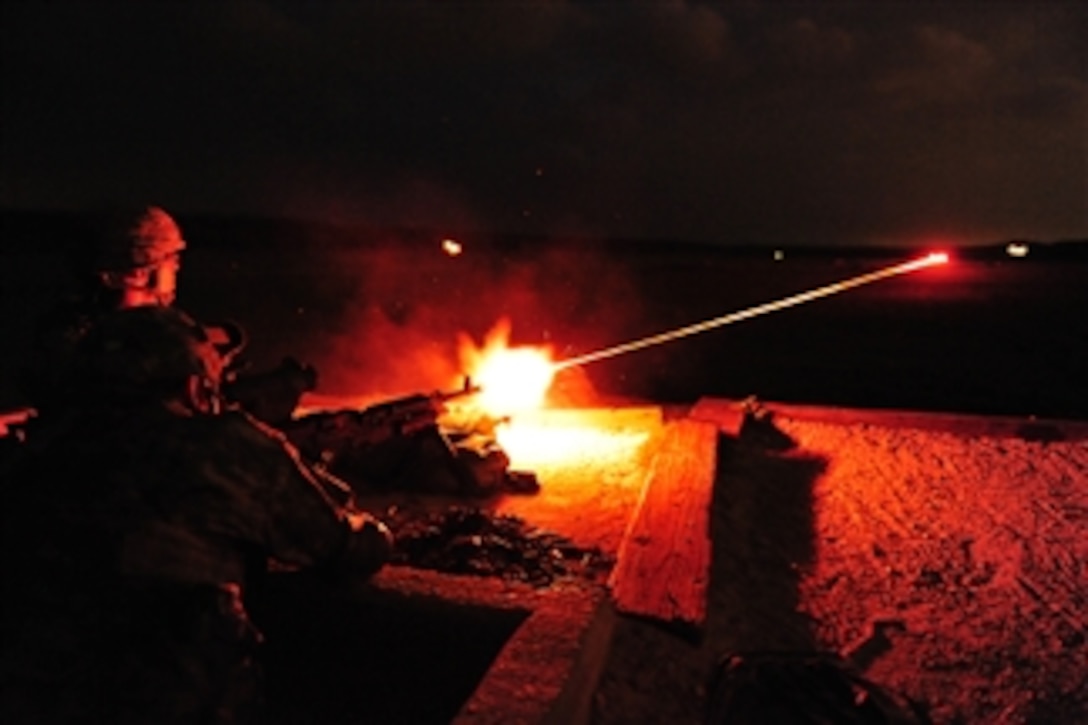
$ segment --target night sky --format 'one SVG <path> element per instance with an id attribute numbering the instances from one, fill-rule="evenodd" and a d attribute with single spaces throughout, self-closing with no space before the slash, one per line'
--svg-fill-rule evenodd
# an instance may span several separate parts
<path id="1" fill-rule="evenodd" d="M 1088 2 L 407 2 L 345 3 L 238 0 L 230 2 L 11 2 L 2 4 L 0 209 L 81 209 L 132 201 L 154 201 L 177 213 L 254 213 L 319 220 L 550 235 L 588 235 L 746 244 L 916 244 L 1088 238 Z"/>

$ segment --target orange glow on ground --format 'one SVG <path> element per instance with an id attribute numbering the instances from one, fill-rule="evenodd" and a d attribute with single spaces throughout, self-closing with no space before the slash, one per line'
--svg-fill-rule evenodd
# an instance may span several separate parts
<path id="1" fill-rule="evenodd" d="M 535 525 L 568 536 L 580 546 L 600 546 L 604 552 L 615 553 L 644 486 L 664 424 L 659 407 L 636 408 L 552 408 L 523 414 L 498 430 L 499 439 L 511 462 L 511 470 L 531 470 L 537 477 L 541 487 L 540 493 L 532 496 L 503 496 L 496 503 L 496 512 L 524 517 Z"/>
<path id="2" fill-rule="evenodd" d="M 636 453 L 649 436 L 648 431 L 616 431 L 599 427 L 590 422 L 571 422 L 564 425 L 544 424 L 531 420 L 516 419 L 497 428 L 497 439 L 511 461 L 512 468 L 534 470 L 558 465 L 575 466 L 607 460 L 625 460 Z"/>

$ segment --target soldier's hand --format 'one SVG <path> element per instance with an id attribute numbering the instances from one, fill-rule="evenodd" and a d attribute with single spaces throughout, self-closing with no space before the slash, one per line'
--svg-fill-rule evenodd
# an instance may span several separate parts
<path id="1" fill-rule="evenodd" d="M 340 568 L 345 575 L 368 577 L 376 572 L 389 561 L 392 555 L 394 542 L 392 534 L 386 525 L 378 519 L 366 513 L 354 512 L 347 516 L 352 529 L 347 545 L 340 562 Z"/>

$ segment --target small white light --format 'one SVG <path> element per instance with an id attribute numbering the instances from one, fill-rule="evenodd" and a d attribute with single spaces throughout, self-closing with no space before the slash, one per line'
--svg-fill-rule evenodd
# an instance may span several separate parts
<path id="1" fill-rule="evenodd" d="M 1009 257 L 1022 258 L 1027 256 L 1029 252 L 1029 248 L 1026 243 L 1018 242 L 1011 242 L 1006 247 L 1006 252 Z"/>
<path id="2" fill-rule="evenodd" d="M 783 250 L 777 249 L 773 253 L 773 257 L 775 261 L 781 261 L 785 258 L 785 254 Z"/>

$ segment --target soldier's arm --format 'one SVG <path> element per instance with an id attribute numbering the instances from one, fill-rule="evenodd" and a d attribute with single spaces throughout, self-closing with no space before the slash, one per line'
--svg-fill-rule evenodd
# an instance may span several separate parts
<path id="1" fill-rule="evenodd" d="M 231 495 L 243 521 L 224 518 L 223 524 L 267 550 L 270 555 L 286 564 L 303 567 L 329 567 L 367 576 L 380 568 L 389 557 L 391 544 L 387 530 L 377 521 L 359 512 L 323 484 L 280 433 L 242 412 L 233 411 L 214 419 L 222 429 L 222 441 L 230 458 L 222 463 L 230 470 L 234 490 Z"/>

